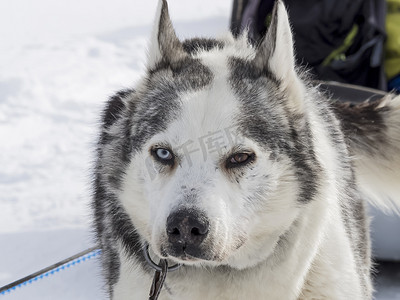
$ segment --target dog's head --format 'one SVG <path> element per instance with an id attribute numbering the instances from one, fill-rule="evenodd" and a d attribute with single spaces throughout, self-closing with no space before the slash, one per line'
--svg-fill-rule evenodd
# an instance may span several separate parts
<path id="1" fill-rule="evenodd" d="M 158 256 L 189 264 L 226 264 L 239 268 L 249 267 L 264 259 L 273 252 L 276 246 L 295 221 L 300 211 L 314 195 L 316 189 L 315 176 L 317 165 L 312 149 L 312 141 L 304 112 L 304 88 L 295 71 L 291 31 L 284 5 L 278 0 L 272 14 L 272 20 L 265 38 L 258 47 L 250 46 L 245 35 L 235 40 L 231 35 L 221 40 L 197 39 L 181 42 L 176 35 L 169 17 L 166 1 L 160 1 L 147 62 L 148 72 L 133 95 L 125 95 L 121 105 L 125 107 L 124 120 L 116 129 L 125 128 L 122 137 L 129 135 L 129 141 L 108 151 L 110 159 L 120 151 L 124 151 L 126 165 L 120 184 L 116 187 L 119 198 L 136 231 Z"/>

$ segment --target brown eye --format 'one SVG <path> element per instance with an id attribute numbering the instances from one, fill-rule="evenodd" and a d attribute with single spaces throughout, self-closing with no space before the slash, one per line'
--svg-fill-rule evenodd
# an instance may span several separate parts
<path id="1" fill-rule="evenodd" d="M 254 160 L 255 155 L 252 153 L 238 153 L 234 154 L 228 158 L 226 166 L 229 168 L 238 167 L 242 166 Z"/>
<path id="2" fill-rule="evenodd" d="M 248 160 L 249 158 L 249 154 L 245 153 L 238 153 L 231 157 L 230 162 L 233 163 L 242 163 Z"/>

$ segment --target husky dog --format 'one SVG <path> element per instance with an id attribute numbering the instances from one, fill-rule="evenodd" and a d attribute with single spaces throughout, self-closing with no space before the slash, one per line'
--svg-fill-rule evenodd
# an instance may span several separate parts
<path id="1" fill-rule="evenodd" d="M 287 14 L 282 2 L 277 0 L 267 34 L 259 46 L 252 46 L 245 35 L 236 39 L 229 35 L 221 39 L 192 39 L 181 42 L 176 35 L 169 17 L 166 0 L 160 0 L 148 55 L 147 71 L 135 89 L 120 92 L 110 99 L 104 111 L 95 167 L 94 196 L 93 204 L 97 237 L 102 250 L 103 269 L 111 299 L 147 299 L 154 272 L 146 261 L 141 247 L 148 245 L 153 260 L 167 259 L 170 264 L 180 263 L 183 267 L 167 275 L 160 299 L 372 299 L 369 223 L 365 210 L 364 196 L 376 195 L 375 199 L 399 199 L 400 179 L 400 97 L 389 95 L 380 100 L 357 105 L 338 103 L 329 99 L 307 81 L 306 75 L 295 66 L 292 36 Z M 375 203 L 381 208 L 397 209 L 394 201 L 380 200 Z"/>

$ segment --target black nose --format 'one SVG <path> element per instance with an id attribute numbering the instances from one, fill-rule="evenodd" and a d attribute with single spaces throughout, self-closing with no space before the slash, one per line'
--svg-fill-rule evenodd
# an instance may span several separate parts
<path id="1" fill-rule="evenodd" d="M 171 214 L 167 219 L 167 232 L 169 241 L 176 255 L 180 255 L 184 253 L 197 257 L 200 251 L 199 247 L 200 245 L 207 235 L 209 230 L 209 223 L 204 214 L 191 210 L 180 210 Z"/>

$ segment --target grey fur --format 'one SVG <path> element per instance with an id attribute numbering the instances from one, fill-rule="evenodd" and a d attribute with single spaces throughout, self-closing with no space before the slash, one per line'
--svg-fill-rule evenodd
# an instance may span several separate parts
<path id="1" fill-rule="evenodd" d="M 384 98 L 371 102 L 365 102 L 356 104 L 339 102 L 333 102 L 332 107 L 341 121 L 341 128 L 347 137 L 350 144 L 350 148 L 368 152 L 370 155 L 379 154 L 381 147 L 387 145 L 388 141 L 385 132 L 387 127 L 384 121 L 385 120 L 385 116 L 389 111 L 389 107 L 379 107 L 384 100 Z"/>
<path id="2" fill-rule="evenodd" d="M 157 37 L 158 39 L 158 45 L 159 45 L 162 58 L 172 64 L 178 61 L 183 59 L 187 56 L 183 49 L 182 44 L 177 37 L 173 28 L 169 15 L 167 1 L 162 1 L 161 15 L 159 21 L 159 25 Z"/>
<path id="3" fill-rule="evenodd" d="M 156 133 L 164 130 L 169 123 L 179 117 L 180 103 L 178 95 L 180 91 L 197 90 L 212 82 L 212 73 L 196 59 L 189 57 L 190 53 L 199 48 L 223 47 L 223 43 L 216 42 L 212 40 L 188 40 L 182 45 L 177 39 L 168 16 L 168 11 L 164 7 L 160 25 L 160 31 L 166 31 L 160 40 L 163 52 L 179 54 L 173 57 L 163 58 L 154 69 L 149 69 L 143 87 L 140 92 L 133 90 L 124 90 L 111 97 L 103 113 L 101 129 L 97 150 L 97 159 L 95 167 L 94 190 L 94 200 L 92 205 L 94 213 L 94 224 L 98 242 L 103 251 L 102 257 L 103 269 L 110 295 L 113 291 L 112 287 L 118 281 L 120 259 L 115 246 L 118 241 L 122 243 L 128 253 L 143 262 L 143 256 L 141 250 L 142 242 L 128 216 L 119 202 L 116 193 L 120 188 L 121 180 L 130 161 L 132 152 L 139 151 L 144 143 Z M 142 268 L 149 270 L 145 263 Z M 171 36 L 166 40 L 165 35 Z"/>
<path id="4" fill-rule="evenodd" d="M 238 119 L 238 127 L 242 129 L 242 134 L 256 141 L 265 148 L 272 152 L 274 159 L 279 159 L 279 153 L 282 153 L 290 157 L 294 165 L 297 169 L 297 174 L 300 181 L 302 181 L 302 191 L 299 196 L 299 202 L 307 202 L 312 200 L 318 184 L 318 174 L 322 171 L 317 160 L 313 152 L 313 142 L 310 134 L 308 121 L 301 115 L 296 116 L 290 115 L 286 103 L 285 95 L 280 90 L 280 81 L 268 70 L 260 70 L 254 61 L 247 61 L 231 57 L 230 62 L 231 71 L 230 84 L 237 95 L 242 105 L 240 117 Z M 267 90 L 269 94 L 267 100 L 259 96 L 263 90 Z"/>
<path id="5" fill-rule="evenodd" d="M 163 1 L 157 36 L 161 58 L 150 67 L 137 90 L 127 90 L 118 93 L 110 99 L 103 114 L 100 136 L 97 147 L 97 160 L 94 168 L 93 199 L 94 225 L 99 245 L 102 249 L 103 270 L 110 296 L 120 276 L 121 258 L 117 244 L 121 244 L 129 258 L 140 265 L 145 273 L 150 271 L 145 262 L 141 250 L 144 241 L 137 231 L 118 197 L 127 168 L 135 155 L 142 151 L 148 151 L 142 147 L 156 134 L 167 130 L 170 124 L 181 117 L 182 111 L 181 93 L 203 90 L 210 86 L 214 79 L 214 74 L 196 55 L 200 52 L 223 50 L 227 41 L 212 39 L 191 39 L 181 43 L 177 38 L 168 15 L 167 4 Z M 232 122 L 238 128 L 241 135 L 256 143 L 270 155 L 267 159 L 277 162 L 288 159 L 294 171 L 294 179 L 299 187 L 296 205 L 304 209 L 322 196 L 327 171 L 317 158 L 313 124 L 309 112 L 300 110 L 296 111 L 289 107 L 288 92 L 280 78 L 273 72 L 268 63 L 276 48 L 277 5 L 274 9 L 271 27 L 254 58 L 228 57 L 229 76 L 228 83 L 239 103 L 239 111 Z M 399 148 L 399 137 L 389 137 L 389 130 L 393 124 L 388 124 L 388 119 L 395 120 L 396 112 L 385 100 L 357 105 L 332 102 L 309 83 L 306 77 L 299 74 L 299 79 L 306 92 L 305 96 L 313 108 L 314 117 L 322 122 L 318 125 L 328 133 L 327 140 L 329 145 L 340 159 L 337 167 L 340 171 L 341 177 L 336 184 L 340 187 L 338 198 L 341 210 L 341 216 L 357 267 L 357 273 L 366 300 L 371 298 L 371 269 L 369 232 L 363 196 L 359 189 L 353 156 L 361 153 L 365 159 L 387 159 L 383 147 Z M 238 270 L 225 265 L 208 269 L 186 266 L 183 270 L 168 276 L 172 280 L 182 281 L 188 276 L 204 272 L 220 276 L 224 274 L 234 280 L 246 277 L 251 270 Z M 292 239 L 300 229 L 296 219 L 289 229 L 279 237 L 274 254 L 278 262 L 290 248 Z M 194 208 L 202 184 L 197 187 L 180 185 L 182 202 Z M 240 169 L 225 170 L 224 175 L 239 184 L 241 180 L 252 178 L 250 164 Z M 256 188 L 246 200 L 249 207 L 264 200 L 260 198 L 268 189 L 269 176 L 266 172 L 262 186 Z M 217 242 L 211 238 L 203 246 L 203 259 L 219 261 L 207 249 Z M 237 241 L 237 249 L 245 242 L 245 237 L 240 236 Z M 174 291 L 167 282 L 167 292 L 173 296 Z M 227 161 L 224 156 L 219 163 Z"/>
<path id="6" fill-rule="evenodd" d="M 258 51 L 254 60 L 255 65 L 260 67 L 264 70 L 268 68 L 268 63 L 270 58 L 276 49 L 277 26 L 278 20 L 278 5 L 275 5 L 271 14 L 271 22 L 265 35 L 258 48 Z"/>

